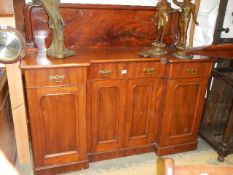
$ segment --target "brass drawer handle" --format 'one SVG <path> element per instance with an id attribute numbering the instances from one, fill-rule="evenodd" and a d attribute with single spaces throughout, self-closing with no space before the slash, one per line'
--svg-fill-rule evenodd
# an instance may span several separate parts
<path id="1" fill-rule="evenodd" d="M 186 71 L 189 75 L 197 75 L 198 71 L 197 68 L 187 68 Z"/>
<path id="2" fill-rule="evenodd" d="M 150 75 L 154 74 L 154 68 L 147 67 L 143 69 L 143 71 L 145 74 L 149 74 Z"/>
<path id="3" fill-rule="evenodd" d="M 65 75 L 51 75 L 50 77 L 49 75 L 49 80 L 56 82 L 60 82 L 64 80 L 65 79 Z"/>
<path id="4" fill-rule="evenodd" d="M 111 70 L 105 69 L 104 70 L 100 70 L 99 73 L 100 76 L 105 77 L 110 76 L 112 72 Z"/>

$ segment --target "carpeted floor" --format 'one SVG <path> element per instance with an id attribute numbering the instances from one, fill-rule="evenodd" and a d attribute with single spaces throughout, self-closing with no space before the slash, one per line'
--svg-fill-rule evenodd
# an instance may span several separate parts
<path id="1" fill-rule="evenodd" d="M 86 170 L 70 173 L 62 174 L 65 175 L 156 175 L 156 164 L 157 156 L 153 153 L 149 153 L 145 154 L 120 158 L 90 163 L 90 166 L 88 170 Z M 203 165 L 228 165 L 233 167 L 233 155 L 229 155 L 226 159 L 224 163 L 217 162 L 217 155 L 215 151 L 205 142 L 201 139 L 199 139 L 199 145 L 197 150 L 188 152 L 170 155 L 165 157 L 172 157 L 175 161 L 175 165 L 192 165 L 196 164 Z M 21 175 L 33 175 L 32 168 L 31 164 L 24 165 L 20 164 L 17 164 L 17 168 Z"/>

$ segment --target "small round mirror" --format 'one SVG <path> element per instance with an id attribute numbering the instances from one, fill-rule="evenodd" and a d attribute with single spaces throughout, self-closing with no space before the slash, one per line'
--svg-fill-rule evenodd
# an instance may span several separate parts
<path id="1" fill-rule="evenodd" d="M 13 28 L 8 26 L 6 27 L 0 26 L 0 62 L 5 64 L 12 63 L 16 62 L 23 57 L 24 53 L 25 42 L 24 39 L 20 33 L 18 32 Z"/>

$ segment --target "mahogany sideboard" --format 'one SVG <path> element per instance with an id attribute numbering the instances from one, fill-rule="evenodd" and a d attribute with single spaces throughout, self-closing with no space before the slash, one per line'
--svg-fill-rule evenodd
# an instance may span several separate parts
<path id="1" fill-rule="evenodd" d="M 39 175 L 54 174 L 88 168 L 89 162 L 149 152 L 155 151 L 158 156 L 196 149 L 198 130 L 208 79 L 212 68 L 212 59 L 196 56 L 191 60 L 182 60 L 173 58 L 170 53 L 161 58 L 142 58 L 138 56 L 138 52 L 143 50 L 152 43 L 156 34 L 151 18 L 157 10 L 152 7 L 126 6 L 94 5 L 61 5 L 61 9 L 66 25 L 64 33 L 66 45 L 76 50 L 77 55 L 66 59 L 48 58 L 35 40 L 40 31 L 47 31 L 49 35 L 45 42 L 46 47 L 51 41 L 51 33 L 47 25 L 47 18 L 43 10 L 38 6 L 29 4 L 25 9 L 27 43 L 36 48 L 28 49 L 27 54 L 21 62 L 20 66 L 24 73 L 29 116 L 35 174 Z M 171 13 L 168 33 L 164 40 L 170 49 L 174 46 L 177 28 L 178 13 Z"/>
<path id="2" fill-rule="evenodd" d="M 24 72 L 32 140 L 32 146 L 35 170 L 36 174 L 57 173 L 61 171 L 67 171 L 76 169 L 87 168 L 89 162 L 118 157 L 154 151 L 159 155 L 163 155 L 196 149 L 197 145 L 197 136 L 206 88 L 212 65 L 211 59 L 195 60 L 178 60 L 167 55 L 167 62 L 161 62 L 161 58 L 141 58 L 136 54 L 140 49 L 132 48 L 101 48 L 96 49 L 83 49 L 77 50 L 77 55 L 64 60 L 59 60 L 55 58 L 48 58 L 44 55 L 39 57 L 37 51 L 30 51 L 20 64 Z"/>

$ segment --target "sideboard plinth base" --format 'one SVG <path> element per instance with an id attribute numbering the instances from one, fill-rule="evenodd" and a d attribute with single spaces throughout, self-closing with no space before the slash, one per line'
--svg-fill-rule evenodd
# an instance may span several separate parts
<path id="1" fill-rule="evenodd" d="M 182 152 L 189 151 L 197 149 L 197 146 L 198 142 L 196 141 L 197 142 L 192 142 L 183 144 L 167 146 L 163 147 L 158 147 L 160 146 L 156 145 L 156 153 L 159 157 L 160 156 L 171 154 L 178 153 Z"/>
<path id="2" fill-rule="evenodd" d="M 93 153 L 89 154 L 89 158 L 90 162 L 94 162 L 102 160 L 112 159 L 115 158 L 124 157 L 128 156 L 141 154 L 150 152 L 154 152 L 155 148 L 155 146 L 154 144 L 150 144 L 150 145 L 141 146 L 132 148 L 128 148 L 115 150 L 111 151 L 97 153 Z"/>
<path id="3" fill-rule="evenodd" d="M 55 175 L 57 174 L 71 172 L 76 171 L 84 169 L 88 169 L 89 167 L 89 162 L 88 160 L 84 160 L 86 161 L 79 162 L 68 164 L 53 166 L 48 166 L 40 168 L 35 168 L 34 170 L 34 174 L 37 175 Z"/>

